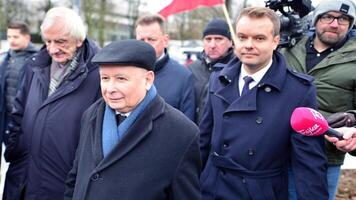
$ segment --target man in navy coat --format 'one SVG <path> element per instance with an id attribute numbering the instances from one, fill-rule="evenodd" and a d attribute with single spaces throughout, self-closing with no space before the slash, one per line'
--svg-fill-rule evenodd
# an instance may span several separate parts
<path id="1" fill-rule="evenodd" d="M 25 74 L 20 88 L 15 99 L 9 125 L 9 137 L 5 154 L 5 158 L 10 164 L 6 175 L 3 199 L 10 200 L 62 200 L 64 195 L 64 188 L 66 177 L 72 166 L 79 138 L 80 120 L 84 111 L 100 97 L 100 92 L 98 66 L 89 62 L 99 48 L 90 40 L 86 36 L 84 24 L 79 15 L 72 9 L 61 7 L 56 7 L 48 11 L 41 25 L 41 33 L 45 44 L 37 54 L 28 61 L 25 67 Z"/>
<path id="2" fill-rule="evenodd" d="M 103 99 L 99 100 L 84 113 L 82 120 L 81 136 L 73 169 L 69 174 L 67 182 L 66 199 L 85 200 L 104 200 L 115 199 L 138 200 L 200 200 L 199 174 L 201 166 L 198 139 L 198 127 L 183 114 L 168 104 L 159 96 L 153 83 L 154 79 L 154 65 L 156 58 L 154 48 L 145 42 L 137 40 L 124 40 L 118 42 L 114 42 L 105 47 L 93 58 L 92 62 L 100 65 L 101 88 Z"/>
<path id="3" fill-rule="evenodd" d="M 148 43 L 154 47 L 156 54 L 156 61 L 154 70 L 155 76 L 154 84 L 157 89 L 159 95 L 170 105 L 184 113 L 189 119 L 194 120 L 195 116 L 195 103 L 194 80 L 193 75 L 189 70 L 170 57 L 167 48 L 169 41 L 169 37 L 165 29 L 165 21 L 163 17 L 157 14 L 148 14 L 140 17 L 136 22 L 136 39 L 144 41 Z"/>
<path id="4" fill-rule="evenodd" d="M 309 137 L 303 136 L 293 131 L 290 125 L 290 118 L 294 109 L 301 106 L 316 108 L 316 91 L 311 77 L 295 73 L 287 69 L 284 59 L 278 52 L 274 51 L 278 47 L 280 23 L 277 15 L 271 9 L 260 7 L 251 7 L 243 10 L 237 19 L 236 28 L 237 40 L 235 46 L 235 53 L 238 58 L 234 59 L 220 71 L 213 73 L 210 82 L 207 102 L 200 126 L 200 144 L 204 169 L 201 176 L 201 183 L 203 199 L 246 200 L 284 200 L 288 199 L 288 191 L 287 168 L 290 162 L 296 174 L 296 185 L 299 199 L 309 200 L 313 199 L 324 200 L 328 199 L 326 176 L 326 159 L 324 149 L 323 136 Z"/>

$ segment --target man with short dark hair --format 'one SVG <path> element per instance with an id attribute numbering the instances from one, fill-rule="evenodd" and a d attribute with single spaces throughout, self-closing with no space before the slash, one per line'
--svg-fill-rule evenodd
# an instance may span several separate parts
<path id="1" fill-rule="evenodd" d="M 169 56 L 167 49 L 169 38 L 168 34 L 165 31 L 164 22 L 165 22 L 162 16 L 155 14 L 150 15 L 146 15 L 139 18 L 136 23 L 136 39 L 144 41 L 153 46 L 156 52 L 155 74 L 156 78 L 154 83 L 160 96 L 169 104 L 184 113 L 189 119 L 194 120 L 195 110 L 194 82 L 192 73 L 187 69 Z"/>
<path id="2" fill-rule="evenodd" d="M 306 36 L 292 48 L 281 50 L 286 58 L 287 62 L 292 69 L 312 76 L 316 79 L 314 82 L 317 88 L 317 93 L 318 109 L 327 119 L 331 127 L 335 128 L 345 126 L 356 126 L 356 121 L 355 117 L 356 111 L 356 88 L 355 84 L 356 80 L 356 38 L 351 36 L 349 33 L 355 22 L 356 12 L 354 2 L 350 0 L 324 0 L 314 9 L 312 24 L 315 28 L 315 33 L 310 36 Z M 328 160 L 328 183 L 330 200 L 334 199 L 337 188 L 341 166 L 343 163 L 346 151 L 356 156 L 356 151 L 351 152 L 348 148 L 337 147 L 330 142 L 326 142 L 326 152 Z M 292 173 L 290 171 L 290 191 L 291 199 L 297 199 Z M 347 142 L 353 142 L 351 137 Z M 330 141 L 330 137 L 325 138 Z"/>
<path id="3" fill-rule="evenodd" d="M 37 52 L 36 48 L 34 46 L 31 42 L 31 38 L 29 29 L 27 25 L 23 22 L 18 21 L 14 21 L 9 23 L 7 29 L 7 41 L 9 45 L 9 51 L 2 54 L 0 58 L 1 62 L 0 69 L 0 146 L 2 141 L 7 142 L 7 137 L 9 133 L 9 129 L 8 125 L 9 119 L 11 112 L 14 99 L 17 91 L 20 86 L 21 81 L 24 74 L 26 61 Z"/>
<path id="4" fill-rule="evenodd" d="M 154 48 L 145 42 L 137 40 L 123 40 L 109 44 L 105 47 L 92 59 L 93 63 L 100 65 L 100 73 L 102 98 L 90 107 L 83 115 L 81 129 L 81 135 L 76 157 L 73 168 L 68 175 L 65 199 L 80 200 L 105 200 L 114 199 L 137 200 L 200 200 L 199 178 L 201 166 L 198 141 L 198 127 L 183 114 L 168 104 L 161 98 L 154 85 L 154 72 L 156 57 Z"/>
<path id="5" fill-rule="evenodd" d="M 326 160 L 324 148 L 324 141 L 322 136 L 312 137 L 306 137 L 294 131 L 290 124 L 290 117 L 296 107 L 316 107 L 316 90 L 311 77 L 293 72 L 287 68 L 284 58 L 279 52 L 275 51 L 279 43 L 280 22 L 278 16 L 273 10 L 263 7 L 250 7 L 242 10 L 236 21 L 236 36 L 235 53 L 237 57 L 231 60 L 222 70 L 212 73 L 209 83 L 208 98 L 200 126 L 200 146 L 204 169 L 200 177 L 202 190 L 203 200 L 220 199 L 243 200 L 247 199 L 258 200 L 288 200 L 288 176 L 287 171 L 290 160 L 296 173 L 296 180 L 299 198 L 305 200 L 322 200 L 328 199 L 326 175 Z"/>
<path id="6" fill-rule="evenodd" d="M 194 78 L 195 93 L 196 107 L 196 117 L 195 122 L 198 124 L 200 121 L 204 106 L 206 102 L 205 100 L 207 94 L 208 82 L 210 75 L 213 70 L 214 65 L 218 63 L 223 64 L 227 64 L 234 56 L 230 30 L 226 21 L 221 19 L 212 19 L 208 23 L 204 29 L 203 34 L 203 44 L 204 49 L 198 57 L 199 58 L 187 67 L 192 71 Z M 220 70 L 220 67 L 215 67 L 215 70 Z"/>

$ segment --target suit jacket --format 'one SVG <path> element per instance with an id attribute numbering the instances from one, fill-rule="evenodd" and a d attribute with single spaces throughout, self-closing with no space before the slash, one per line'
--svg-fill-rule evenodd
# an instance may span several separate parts
<path id="1" fill-rule="evenodd" d="M 111 152 L 104 159 L 102 148 L 102 125 L 105 103 L 102 99 L 91 106 L 83 115 L 81 136 L 74 165 L 68 176 L 65 199 L 86 200 L 106 200 L 111 199 L 134 200 L 138 199 L 155 200 L 178 200 L 187 199 L 191 200 L 200 199 L 199 176 L 201 169 L 198 141 L 198 127 L 180 112 L 164 102 L 162 98 L 157 95 L 135 121 Z"/>
<path id="2" fill-rule="evenodd" d="M 284 200 L 288 199 L 287 169 L 289 161 L 296 175 L 296 184 L 299 199 L 309 200 L 314 199 L 328 199 L 326 176 L 326 160 L 324 148 L 324 141 L 322 136 L 314 137 L 303 136 L 293 131 L 290 125 L 290 118 L 294 108 L 302 106 L 316 108 L 316 91 L 310 76 L 294 73 L 287 69 L 283 57 L 275 52 L 272 65 L 257 86 L 239 98 L 238 89 L 238 79 L 242 63 L 237 59 L 233 60 L 219 72 L 213 73 L 210 82 L 207 104 L 200 126 L 201 137 L 200 142 L 203 162 L 205 167 L 201 176 L 201 186 L 204 200 L 216 199 L 237 200 L 241 199 L 264 200 Z"/>

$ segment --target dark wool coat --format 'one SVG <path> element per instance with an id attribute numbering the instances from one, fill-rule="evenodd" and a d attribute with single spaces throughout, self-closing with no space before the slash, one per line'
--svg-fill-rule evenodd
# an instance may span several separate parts
<path id="1" fill-rule="evenodd" d="M 155 77 L 154 84 L 157 89 L 159 95 L 170 105 L 184 113 L 189 119 L 194 120 L 195 112 L 195 104 L 194 83 L 193 76 L 191 72 L 183 66 L 176 61 L 170 58 L 166 50 L 166 55 L 155 63 Z"/>
<path id="2" fill-rule="evenodd" d="M 284 59 L 277 51 L 274 55 L 272 65 L 257 86 L 253 88 L 243 96 L 239 97 L 238 92 L 238 78 L 240 73 L 241 65 L 237 58 L 233 60 L 219 72 L 213 73 L 210 82 L 207 104 L 200 126 L 200 139 L 202 158 L 205 167 L 201 176 L 201 183 L 203 198 L 205 200 L 219 199 L 230 200 L 288 200 L 288 190 L 287 169 L 289 161 L 295 173 L 298 196 L 300 200 L 328 199 L 326 176 L 326 160 L 323 136 L 313 137 L 307 137 L 292 131 L 290 124 L 290 118 L 294 108 L 302 106 L 316 108 L 316 90 L 311 82 L 312 78 L 306 75 L 297 74 L 287 69 Z"/>
<path id="3" fill-rule="evenodd" d="M 25 191 L 25 200 L 62 200 L 64 193 L 64 185 L 67 174 L 72 167 L 79 138 L 80 126 L 80 120 L 83 112 L 100 97 L 100 88 L 98 67 L 89 62 L 98 49 L 94 43 L 86 39 L 83 44 L 84 51 L 80 58 L 78 67 L 58 88 L 52 95 L 47 98 L 49 81 L 50 81 L 50 70 L 51 58 L 44 47 L 33 60 L 29 64 L 30 70 L 26 73 L 22 87 L 15 100 L 12 124 L 12 128 L 9 139 L 9 144 L 6 149 L 5 156 L 6 160 L 10 162 L 9 168 L 7 172 L 4 193 L 4 200 L 18 200 L 21 193 Z"/>
<path id="4" fill-rule="evenodd" d="M 227 53 L 227 54 L 220 58 L 209 63 L 206 62 L 207 56 L 204 51 L 198 57 L 198 59 L 189 65 L 188 68 L 192 72 L 194 79 L 195 96 L 196 106 L 196 107 L 195 121 L 198 125 L 201 120 L 202 112 L 203 114 L 203 109 L 206 103 L 206 98 L 208 91 L 208 84 L 210 76 L 210 74 L 214 71 L 223 69 L 220 67 L 215 67 L 217 63 L 222 64 L 227 64 L 231 59 L 235 57 L 234 53 L 233 48 L 230 48 Z M 219 65 L 222 66 L 224 65 Z"/>
<path id="5" fill-rule="evenodd" d="M 105 107 L 105 102 L 100 100 L 89 108 L 83 116 L 81 136 L 73 168 L 68 176 L 66 192 L 66 199 L 83 200 L 107 200 L 111 199 L 132 200 L 196 200 L 200 199 L 199 177 L 201 166 L 198 142 L 198 129 L 195 124 L 188 119 L 183 114 L 166 103 L 157 95 L 138 117 L 119 142 L 107 156 L 103 159 L 102 142 L 102 124 Z"/>

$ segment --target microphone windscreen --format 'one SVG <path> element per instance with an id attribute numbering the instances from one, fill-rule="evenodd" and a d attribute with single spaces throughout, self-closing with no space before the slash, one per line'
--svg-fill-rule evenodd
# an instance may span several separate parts
<path id="1" fill-rule="evenodd" d="M 290 121 L 292 128 L 297 132 L 303 135 L 310 136 L 317 136 L 322 134 L 328 131 L 329 127 L 327 122 L 323 116 L 317 111 L 313 109 L 306 107 L 297 107 L 293 112 Z"/>

